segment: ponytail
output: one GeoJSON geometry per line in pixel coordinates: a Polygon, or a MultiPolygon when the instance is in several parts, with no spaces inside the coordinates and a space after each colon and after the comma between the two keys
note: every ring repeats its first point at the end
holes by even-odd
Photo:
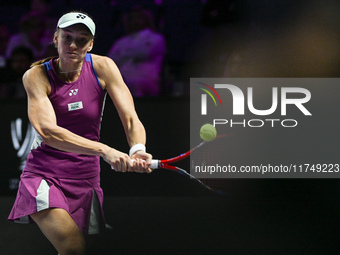
{"type": "Polygon", "coordinates": [[[54,57],[48,57],[46,58],[41,60],[35,61],[37,62],[32,63],[30,67],[32,68],[33,67],[44,63],[47,62],[53,58],[56,58],[54,57]]]}

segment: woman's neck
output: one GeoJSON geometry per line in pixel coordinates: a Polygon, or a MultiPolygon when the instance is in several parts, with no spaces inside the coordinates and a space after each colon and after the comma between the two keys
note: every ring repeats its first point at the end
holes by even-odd
{"type": "Polygon", "coordinates": [[[58,75],[65,81],[68,82],[72,82],[78,79],[81,73],[82,68],[82,64],[77,66],[69,66],[67,67],[62,65],[59,58],[58,58],[56,62],[56,67],[58,75]]]}

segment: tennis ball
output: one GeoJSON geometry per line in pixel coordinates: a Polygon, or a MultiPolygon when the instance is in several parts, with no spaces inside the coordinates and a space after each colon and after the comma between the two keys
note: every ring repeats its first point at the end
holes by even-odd
{"type": "Polygon", "coordinates": [[[217,134],[216,128],[211,124],[207,123],[208,124],[204,124],[200,129],[200,137],[205,141],[211,141],[215,139],[217,134]]]}

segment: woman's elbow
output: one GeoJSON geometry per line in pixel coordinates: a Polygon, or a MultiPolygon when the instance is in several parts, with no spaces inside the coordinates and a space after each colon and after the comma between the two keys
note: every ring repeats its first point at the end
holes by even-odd
{"type": "Polygon", "coordinates": [[[51,127],[42,127],[39,131],[39,133],[44,143],[51,146],[53,145],[56,139],[55,130],[51,127]]]}

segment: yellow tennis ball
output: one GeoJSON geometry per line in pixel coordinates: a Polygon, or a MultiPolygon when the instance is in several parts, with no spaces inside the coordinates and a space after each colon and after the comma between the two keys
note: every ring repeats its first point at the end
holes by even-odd
{"type": "Polygon", "coordinates": [[[216,128],[211,124],[207,123],[202,126],[200,130],[200,137],[205,141],[211,141],[215,139],[217,134],[216,128]]]}

